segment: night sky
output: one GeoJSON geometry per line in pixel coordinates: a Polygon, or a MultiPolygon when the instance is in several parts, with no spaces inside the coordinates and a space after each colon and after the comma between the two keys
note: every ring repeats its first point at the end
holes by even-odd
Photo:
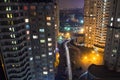
{"type": "Polygon", "coordinates": [[[65,7],[65,9],[74,8],[83,8],[84,2],[84,0],[59,0],[60,5],[59,3],[60,7],[60,9],[64,9],[65,7]]]}

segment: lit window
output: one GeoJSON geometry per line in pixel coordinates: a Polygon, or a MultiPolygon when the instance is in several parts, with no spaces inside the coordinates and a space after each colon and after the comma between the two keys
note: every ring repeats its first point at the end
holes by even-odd
{"type": "Polygon", "coordinates": [[[54,8],[57,8],[57,6],[54,6],[54,8]]]}
{"type": "Polygon", "coordinates": [[[11,19],[13,17],[11,13],[10,16],[11,19]]]}
{"type": "Polygon", "coordinates": [[[51,17],[46,17],[46,20],[51,20],[51,17]]]}
{"type": "Polygon", "coordinates": [[[29,21],[29,19],[25,19],[25,22],[28,23],[29,21]]]}
{"type": "Polygon", "coordinates": [[[7,18],[10,18],[9,14],[7,14],[7,18]]]}
{"type": "Polygon", "coordinates": [[[48,46],[52,46],[52,43],[48,43],[48,46]]]}
{"type": "Polygon", "coordinates": [[[55,24],[55,27],[57,27],[57,24],[55,24]]]}
{"type": "Polygon", "coordinates": [[[6,7],[6,11],[8,11],[8,7],[6,7]]]}
{"type": "Polygon", "coordinates": [[[31,47],[29,47],[28,50],[31,50],[31,47]]]}
{"type": "Polygon", "coordinates": [[[44,32],[46,30],[42,29],[39,29],[39,32],[44,32]]]}
{"type": "Polygon", "coordinates": [[[37,35],[33,35],[33,39],[38,39],[38,36],[37,35]]]}
{"type": "Polygon", "coordinates": [[[91,37],[88,38],[91,39],[91,37]]]}
{"type": "Polygon", "coordinates": [[[114,57],[114,54],[110,55],[113,57],[114,57]]]}
{"type": "Polygon", "coordinates": [[[106,3],[103,4],[106,5],[106,3]]]}
{"type": "Polygon", "coordinates": [[[52,41],[52,38],[48,38],[48,41],[52,41]]]}
{"type": "Polygon", "coordinates": [[[6,7],[6,11],[11,11],[11,7],[6,7]]]}
{"type": "Polygon", "coordinates": [[[30,31],[26,31],[26,34],[30,34],[30,31]]]}
{"type": "Polygon", "coordinates": [[[117,21],[120,22],[120,18],[117,18],[117,21]]]}
{"type": "Polygon", "coordinates": [[[113,21],[113,17],[111,17],[111,21],[113,21]]]}
{"type": "Polygon", "coordinates": [[[42,54],[42,57],[46,57],[46,55],[44,54],[42,54]]]}
{"type": "Polygon", "coordinates": [[[27,40],[30,40],[30,37],[28,35],[27,40]]]}
{"type": "Polygon", "coordinates": [[[17,47],[13,47],[13,50],[18,50],[18,48],[17,47]]]}
{"type": "Polygon", "coordinates": [[[40,43],[45,43],[45,40],[40,40],[40,43]]]}
{"type": "Polygon", "coordinates": [[[7,2],[7,0],[4,0],[4,2],[7,2]]]}
{"type": "Polygon", "coordinates": [[[55,29],[57,29],[57,24],[55,24],[55,29]]]}
{"type": "Polygon", "coordinates": [[[54,69],[49,69],[50,72],[54,71],[52,70],[54,69]]]}
{"type": "Polygon", "coordinates": [[[11,7],[9,7],[9,11],[11,11],[11,7]]]}
{"type": "Polygon", "coordinates": [[[110,23],[110,26],[113,26],[113,23],[110,23]]]}
{"type": "Polygon", "coordinates": [[[111,51],[114,53],[116,53],[118,51],[115,49],[111,51]]]}
{"type": "Polygon", "coordinates": [[[47,75],[49,73],[47,71],[43,71],[43,74],[47,75]]]}
{"type": "Polygon", "coordinates": [[[51,26],[51,23],[49,22],[46,23],[48,24],[46,25],[51,26]]]}
{"type": "Polygon", "coordinates": [[[10,36],[11,38],[15,38],[16,37],[15,34],[11,34],[10,36]]]}
{"type": "Polygon", "coordinates": [[[34,60],[33,59],[33,57],[30,57],[30,61],[34,60]]]}
{"type": "Polygon", "coordinates": [[[9,31],[13,31],[14,32],[15,31],[13,26],[12,29],[10,26],[9,31]]]}
{"type": "Polygon", "coordinates": [[[104,2],[107,2],[107,0],[104,0],[104,2]]]}
{"type": "Polygon", "coordinates": [[[47,67],[43,67],[43,70],[47,70],[47,67]]]}
{"type": "Polygon", "coordinates": [[[91,13],[90,16],[93,16],[91,13]]]}
{"type": "Polygon", "coordinates": [[[24,6],[24,10],[28,10],[28,7],[26,6],[24,6]]]}
{"type": "Polygon", "coordinates": [[[34,6],[30,6],[31,11],[32,10],[35,10],[37,8],[34,6]]]}
{"type": "Polygon", "coordinates": [[[12,65],[12,67],[15,67],[15,65],[12,65]]]}
{"type": "Polygon", "coordinates": [[[102,10],[105,11],[105,9],[102,10]]]}
{"type": "Polygon", "coordinates": [[[12,41],[12,44],[16,44],[17,42],[16,41],[12,41]]]}
{"type": "Polygon", "coordinates": [[[114,36],[117,38],[119,38],[119,35],[117,34],[114,36]]]}
{"type": "Polygon", "coordinates": [[[31,27],[28,25],[26,25],[26,29],[29,29],[31,27]]]}
{"type": "Polygon", "coordinates": [[[52,51],[52,48],[48,48],[49,51],[52,51]]]}
{"type": "Polygon", "coordinates": [[[103,26],[104,26],[103,22],[102,25],[103,26]]]}
{"type": "Polygon", "coordinates": [[[49,55],[52,55],[52,52],[49,52],[49,55]]]}

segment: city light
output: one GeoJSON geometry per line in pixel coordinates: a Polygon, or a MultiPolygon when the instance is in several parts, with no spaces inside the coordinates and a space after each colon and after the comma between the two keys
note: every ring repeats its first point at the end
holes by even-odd
{"type": "Polygon", "coordinates": [[[103,55],[95,52],[96,51],[93,51],[89,52],[84,54],[83,53],[81,58],[80,61],[83,65],[84,67],[85,68],[87,69],[91,64],[102,65],[103,63],[103,55]]]}
{"type": "Polygon", "coordinates": [[[55,57],[56,59],[54,65],[56,68],[59,64],[59,60],[60,56],[58,52],[57,52],[55,57]]]}
{"type": "Polygon", "coordinates": [[[65,32],[66,31],[70,31],[71,30],[70,27],[64,27],[65,32]]]}
{"type": "Polygon", "coordinates": [[[68,31],[65,35],[66,40],[67,39],[70,39],[71,36],[69,32],[68,31]]]}
{"type": "Polygon", "coordinates": [[[85,22],[82,20],[79,22],[83,24],[85,22]]]}

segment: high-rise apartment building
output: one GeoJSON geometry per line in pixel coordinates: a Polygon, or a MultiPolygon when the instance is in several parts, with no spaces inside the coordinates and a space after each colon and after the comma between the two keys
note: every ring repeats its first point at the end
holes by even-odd
{"type": "Polygon", "coordinates": [[[106,41],[104,53],[104,65],[91,65],[88,69],[88,80],[120,80],[120,0],[107,0],[105,1],[109,1],[110,8],[109,11],[109,16],[108,20],[107,29],[106,41]]]}
{"type": "Polygon", "coordinates": [[[85,0],[84,3],[84,25],[85,39],[85,46],[87,47],[91,47],[92,48],[94,46],[95,38],[96,22],[97,16],[96,18],[97,14],[97,3],[96,5],[97,1],[98,0],[85,0]]]}
{"type": "Polygon", "coordinates": [[[97,5],[96,3],[97,7],[97,19],[96,24],[95,39],[94,48],[99,51],[103,52],[105,47],[106,37],[107,27],[109,14],[110,8],[110,0],[97,0],[97,5]]]}
{"type": "Polygon", "coordinates": [[[107,29],[106,27],[108,22],[109,12],[109,8],[110,4],[109,0],[85,0],[85,4],[84,9],[85,7],[84,11],[85,15],[84,16],[85,24],[84,22],[85,34],[85,46],[88,47],[94,48],[99,51],[102,51],[103,53],[105,45],[106,33],[107,29]]]}
{"type": "Polygon", "coordinates": [[[56,10],[58,9],[57,0],[23,0],[0,0],[0,54],[2,58],[2,62],[5,74],[6,74],[6,78],[9,80],[54,80],[55,75],[54,68],[55,55],[56,39],[56,32],[58,28],[58,13],[56,10]]]}
{"type": "Polygon", "coordinates": [[[110,12],[109,23],[107,27],[107,34],[106,43],[105,52],[104,61],[106,62],[104,62],[107,67],[111,70],[115,70],[119,72],[120,72],[120,1],[118,0],[110,0],[111,2],[110,12]]]}
{"type": "Polygon", "coordinates": [[[28,80],[32,79],[31,70],[32,70],[30,66],[31,64],[29,58],[30,60],[30,56],[31,52],[29,49],[30,45],[29,44],[30,39],[28,34],[26,34],[27,28],[26,30],[27,21],[24,10],[22,9],[24,5],[25,4],[19,4],[18,2],[7,0],[0,0],[0,55],[2,56],[2,60],[4,67],[4,71],[8,80],[28,80]]]}

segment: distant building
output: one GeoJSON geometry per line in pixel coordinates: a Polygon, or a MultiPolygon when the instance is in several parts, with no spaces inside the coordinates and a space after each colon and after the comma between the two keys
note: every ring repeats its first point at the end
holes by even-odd
{"type": "Polygon", "coordinates": [[[120,0],[110,0],[111,4],[112,3],[110,8],[110,12],[109,23],[107,27],[107,36],[105,50],[104,61],[106,62],[104,62],[107,67],[111,70],[116,70],[114,71],[120,72],[120,0]]]}
{"type": "Polygon", "coordinates": [[[56,39],[58,31],[58,22],[59,24],[58,17],[58,7],[57,0],[11,0],[0,0],[0,54],[2,58],[2,62],[5,73],[8,80],[54,80],[55,76],[54,65],[55,57],[56,39]]]}
{"type": "Polygon", "coordinates": [[[84,11],[84,19],[85,23],[84,21],[85,35],[85,46],[88,47],[94,48],[99,51],[103,51],[102,52],[104,51],[106,36],[107,27],[109,14],[110,1],[108,0],[85,0],[84,11]]]}
{"type": "Polygon", "coordinates": [[[74,28],[77,28],[78,26],[78,30],[80,26],[81,28],[83,25],[83,21],[84,23],[83,18],[83,9],[79,8],[81,9],[77,8],[75,9],[68,9],[60,10],[60,32],[65,32],[72,31],[70,32],[74,31],[74,28]]]}

